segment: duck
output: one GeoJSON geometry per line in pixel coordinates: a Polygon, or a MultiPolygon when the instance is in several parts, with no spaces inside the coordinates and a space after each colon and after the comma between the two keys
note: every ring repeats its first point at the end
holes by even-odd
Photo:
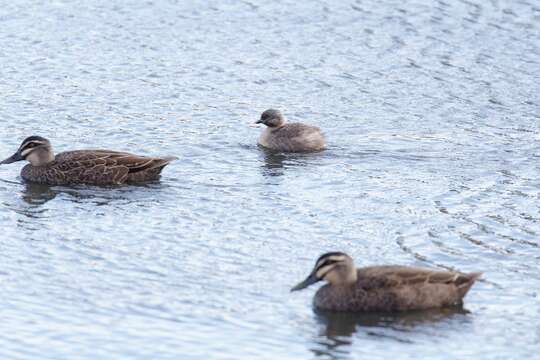
{"type": "Polygon", "coordinates": [[[26,182],[48,185],[73,185],[77,184],[96,185],[119,185],[127,183],[138,183],[152,181],[159,179],[162,169],[177,157],[152,157],[136,155],[130,153],[108,150],[79,150],[62,152],[55,155],[49,140],[40,136],[30,136],[23,140],[17,151],[10,157],[0,162],[0,165],[26,160],[30,163],[25,165],[21,172],[21,176],[26,182]]]}
{"type": "Polygon", "coordinates": [[[306,279],[293,287],[290,291],[297,291],[323,280],[328,283],[317,290],[313,300],[314,307],[321,310],[345,312],[397,312],[458,306],[463,304],[463,299],[469,290],[482,273],[478,272],[464,273],[452,271],[444,271],[426,268],[390,265],[356,268],[353,259],[348,255],[342,252],[328,252],[318,258],[312,271],[306,279]]]}
{"type": "Polygon", "coordinates": [[[261,114],[260,119],[254,123],[266,125],[258,140],[258,144],[265,148],[276,151],[285,152],[309,152],[320,151],[325,148],[325,138],[321,131],[318,127],[300,123],[287,123],[285,118],[279,110],[273,109],[268,109],[261,114]]]}

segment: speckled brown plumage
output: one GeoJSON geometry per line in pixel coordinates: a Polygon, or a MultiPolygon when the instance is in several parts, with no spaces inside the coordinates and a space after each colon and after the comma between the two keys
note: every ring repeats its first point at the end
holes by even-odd
{"type": "Polygon", "coordinates": [[[22,168],[21,175],[25,181],[42,184],[53,185],[83,184],[96,185],[117,185],[127,183],[136,183],[157,180],[163,168],[176,157],[166,157],[162,158],[141,156],[128,153],[106,150],[81,150],[64,152],[54,155],[49,140],[39,136],[30,136],[23,141],[17,152],[10,157],[0,162],[0,164],[8,164],[18,161],[26,160],[31,162],[22,168]]]}
{"type": "Polygon", "coordinates": [[[461,304],[464,297],[481,273],[464,274],[444,271],[436,271],[428,269],[397,266],[380,266],[357,269],[358,280],[354,284],[336,285],[326,284],[317,291],[314,298],[314,306],[321,309],[340,311],[369,312],[381,311],[385,312],[415,310],[450,306],[461,304]]]}
{"type": "Polygon", "coordinates": [[[314,306],[319,309],[335,311],[360,312],[388,312],[437,308],[461,304],[464,297],[476,280],[480,277],[481,273],[463,273],[414,267],[396,266],[375,266],[356,269],[352,258],[346,254],[339,252],[331,252],[322,255],[317,261],[314,268],[308,277],[290,290],[293,291],[301,290],[319,281],[324,280],[329,282],[317,291],[314,297],[314,306]]]}
{"type": "Polygon", "coordinates": [[[37,183],[53,185],[80,184],[103,185],[116,185],[126,183],[135,183],[155,180],[159,179],[161,171],[174,157],[160,158],[140,156],[128,153],[105,150],[78,150],[59,153],[53,162],[40,166],[35,166],[28,164],[21,170],[21,175],[24,180],[37,183]]]}

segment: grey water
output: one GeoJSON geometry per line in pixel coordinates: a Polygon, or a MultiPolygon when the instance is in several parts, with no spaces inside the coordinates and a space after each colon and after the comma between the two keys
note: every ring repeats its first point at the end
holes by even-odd
{"type": "Polygon", "coordinates": [[[335,359],[442,358],[523,359],[540,351],[540,3],[532,0],[395,1],[391,0],[324,1],[58,1],[3,1],[0,7],[0,158],[12,155],[24,137],[35,134],[49,138],[57,152],[85,148],[106,148],[148,155],[176,155],[180,159],[165,168],[161,181],[144,185],[102,188],[86,186],[52,187],[24,184],[19,176],[22,163],[0,166],[0,359],[335,359]],[[399,314],[333,314],[314,311],[310,303],[317,286],[291,295],[289,288],[305,277],[321,253],[340,249],[355,258],[357,265],[398,264],[484,272],[483,280],[471,289],[463,308],[399,314]],[[323,153],[298,155],[270,154],[255,146],[261,129],[249,125],[268,107],[279,107],[289,119],[321,126],[330,146],[323,153]]]}

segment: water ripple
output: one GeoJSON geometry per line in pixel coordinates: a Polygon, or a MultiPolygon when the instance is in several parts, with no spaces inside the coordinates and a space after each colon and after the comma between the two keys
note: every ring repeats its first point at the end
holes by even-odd
{"type": "Polygon", "coordinates": [[[56,152],[78,148],[109,148],[146,154],[179,156],[179,160],[166,168],[160,183],[116,188],[32,186],[21,183],[18,164],[0,167],[1,283],[1,358],[83,359],[106,358],[319,358],[331,359],[407,357],[441,358],[441,345],[447,357],[527,357],[538,352],[538,273],[540,221],[538,169],[540,130],[538,6],[531,1],[393,1],[313,2],[212,1],[199,4],[175,1],[77,3],[63,0],[54,2],[9,2],[0,8],[1,116],[5,130],[0,153],[11,155],[25,136],[38,133],[51,139],[56,152]],[[484,277],[466,298],[466,308],[397,316],[337,316],[312,312],[310,291],[290,295],[289,287],[303,277],[321,252],[337,249],[349,252],[360,264],[395,263],[484,272],[484,277]],[[268,107],[280,107],[290,119],[316,124],[325,130],[330,149],[319,154],[297,155],[267,153],[255,145],[260,130],[248,126],[268,107]]]}

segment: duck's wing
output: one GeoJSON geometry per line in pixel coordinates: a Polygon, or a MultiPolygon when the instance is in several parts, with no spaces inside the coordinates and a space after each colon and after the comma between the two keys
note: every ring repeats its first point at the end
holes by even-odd
{"type": "MultiPolygon", "coordinates": [[[[55,169],[65,173],[67,178],[80,182],[95,184],[122,184],[132,175],[149,172],[153,173],[155,169],[160,169],[176,158],[172,157],[162,158],[141,156],[129,153],[107,150],[80,150],[61,153],[56,156],[55,169]]],[[[141,180],[145,180],[143,176],[139,176],[141,180]]]]}
{"type": "Polygon", "coordinates": [[[418,286],[426,284],[433,284],[431,285],[441,284],[452,285],[458,288],[464,288],[468,289],[481,275],[481,273],[464,273],[449,271],[445,271],[415,267],[393,266],[376,266],[358,269],[358,279],[364,289],[382,288],[408,286],[418,286]]]}

